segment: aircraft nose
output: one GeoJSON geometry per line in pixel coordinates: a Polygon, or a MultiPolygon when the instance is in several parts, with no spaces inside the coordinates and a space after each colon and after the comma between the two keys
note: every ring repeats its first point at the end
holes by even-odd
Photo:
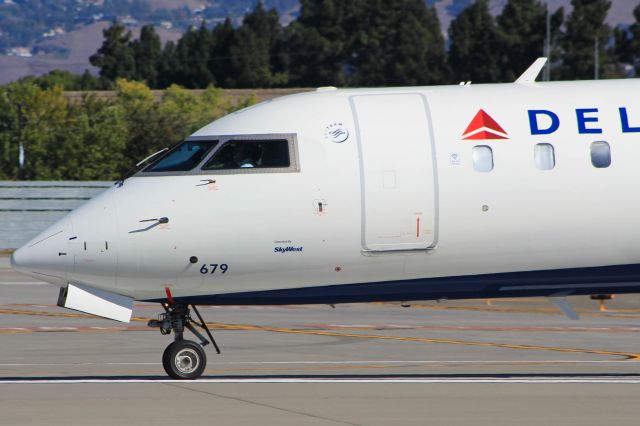
{"type": "Polygon", "coordinates": [[[66,253],[65,236],[65,223],[57,223],[15,251],[10,258],[10,262],[13,269],[24,274],[58,285],[65,285],[67,272],[69,253],[66,253]]]}
{"type": "Polygon", "coordinates": [[[50,259],[46,259],[47,255],[43,256],[44,253],[38,252],[40,251],[26,245],[13,252],[10,258],[10,262],[13,269],[19,272],[26,273],[32,272],[42,266],[46,263],[50,263],[50,259]]]}
{"type": "Polygon", "coordinates": [[[21,248],[13,252],[10,257],[10,264],[12,268],[13,269],[17,271],[22,271],[26,265],[26,264],[24,260],[24,250],[21,248]]]}

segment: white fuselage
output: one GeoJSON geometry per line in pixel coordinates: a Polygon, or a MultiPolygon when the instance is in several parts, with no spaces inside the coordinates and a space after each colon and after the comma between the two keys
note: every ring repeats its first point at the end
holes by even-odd
{"type": "Polygon", "coordinates": [[[285,172],[255,170],[232,173],[139,173],[99,195],[35,238],[13,255],[16,268],[61,286],[74,282],[144,300],[163,298],[168,287],[175,297],[263,291],[445,277],[640,264],[640,203],[632,187],[640,175],[640,107],[635,99],[640,87],[637,79],[601,82],[579,82],[342,90],[325,90],[277,99],[229,115],[195,132],[194,138],[264,135],[293,135],[297,170],[285,172]],[[466,128],[481,109],[501,125],[505,138],[463,139],[466,128]],[[592,142],[607,141],[611,151],[611,166],[602,168],[593,167],[590,154],[592,142]],[[483,173],[474,169],[473,148],[479,146],[491,147],[494,169],[483,173]],[[535,144],[551,144],[554,150],[553,169],[539,170],[534,160],[535,144]],[[166,216],[168,223],[140,222],[166,216]]]}

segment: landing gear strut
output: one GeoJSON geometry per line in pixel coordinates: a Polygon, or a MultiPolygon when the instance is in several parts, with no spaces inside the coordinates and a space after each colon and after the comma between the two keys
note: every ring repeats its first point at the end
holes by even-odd
{"type": "Polygon", "coordinates": [[[220,350],[211,333],[194,304],[190,307],[196,315],[199,321],[195,321],[191,316],[189,306],[185,304],[178,304],[162,303],[165,313],[159,315],[159,320],[149,320],[148,326],[160,329],[161,334],[166,335],[174,331],[174,342],[167,346],[162,357],[163,366],[167,374],[172,378],[186,380],[195,379],[202,375],[206,366],[206,355],[203,348],[211,342],[219,355],[220,350]],[[200,341],[199,343],[184,339],[183,334],[185,328],[193,333],[200,341]],[[193,325],[196,325],[205,331],[209,339],[208,341],[193,325]]]}

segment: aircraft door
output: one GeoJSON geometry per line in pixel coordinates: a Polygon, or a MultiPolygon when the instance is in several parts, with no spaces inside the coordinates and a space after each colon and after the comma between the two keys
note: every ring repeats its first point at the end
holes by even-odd
{"type": "Polygon", "coordinates": [[[353,96],[351,102],[357,124],[360,160],[363,214],[362,221],[362,243],[364,250],[375,251],[423,250],[435,247],[437,240],[437,189],[433,142],[426,98],[419,94],[404,93],[400,94],[353,96]]]}

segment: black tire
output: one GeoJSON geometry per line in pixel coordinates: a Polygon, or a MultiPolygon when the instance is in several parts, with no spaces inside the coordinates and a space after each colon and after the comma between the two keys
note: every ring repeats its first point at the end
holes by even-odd
{"type": "Polygon", "coordinates": [[[168,375],[173,378],[179,380],[192,380],[201,376],[205,369],[206,365],[206,355],[202,346],[192,341],[185,340],[175,342],[167,347],[163,355],[163,366],[168,375]]]}
{"type": "Polygon", "coordinates": [[[169,358],[171,349],[175,343],[176,342],[172,342],[171,344],[166,347],[163,353],[162,358],[162,364],[165,371],[168,375],[171,375],[169,367],[169,358]]]}

